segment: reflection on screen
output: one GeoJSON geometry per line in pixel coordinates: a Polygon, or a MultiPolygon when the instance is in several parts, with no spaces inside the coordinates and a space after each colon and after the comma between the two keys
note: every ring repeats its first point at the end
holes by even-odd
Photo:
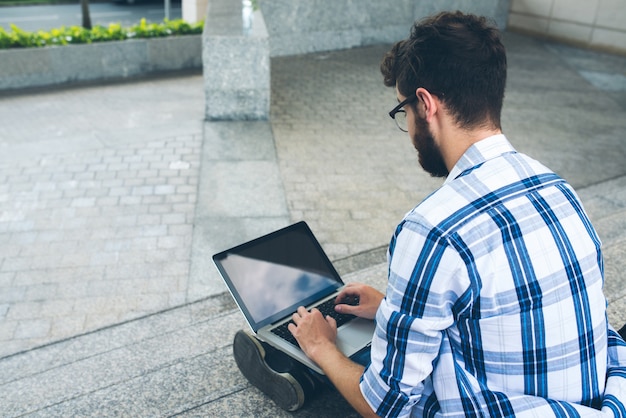
{"type": "Polygon", "coordinates": [[[259,322],[311,296],[319,293],[325,289],[337,287],[337,280],[314,272],[269,261],[246,257],[235,254],[229,254],[222,262],[246,307],[255,321],[259,322]]]}

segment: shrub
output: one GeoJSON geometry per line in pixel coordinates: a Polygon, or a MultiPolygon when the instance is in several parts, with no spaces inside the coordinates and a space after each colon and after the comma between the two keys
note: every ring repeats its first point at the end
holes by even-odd
{"type": "Polygon", "coordinates": [[[63,27],[49,31],[26,32],[11,24],[11,31],[7,31],[0,27],[0,49],[42,47],[56,45],[81,44],[96,42],[102,42],[122,40],[136,38],[145,38],[186,35],[203,33],[203,22],[190,24],[182,20],[165,20],[161,23],[148,23],[143,18],[139,24],[128,28],[123,28],[120,24],[114,23],[107,27],[101,26],[95,26],[90,30],[77,26],[63,27]]]}

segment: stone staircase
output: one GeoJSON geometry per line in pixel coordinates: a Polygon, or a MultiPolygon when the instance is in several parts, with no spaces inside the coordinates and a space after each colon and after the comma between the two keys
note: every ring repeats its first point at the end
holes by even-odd
{"type": "MultiPolygon", "coordinates": [[[[228,293],[223,293],[199,301],[0,359],[0,411],[2,416],[36,416],[41,417],[78,416],[162,416],[205,417],[220,416],[325,417],[338,416],[345,417],[358,416],[338,394],[330,391],[309,403],[294,415],[278,408],[256,388],[250,386],[237,368],[232,355],[232,341],[236,331],[246,326],[241,314],[228,293]]],[[[337,267],[348,281],[365,281],[381,287],[384,283],[384,249],[380,248],[336,262],[337,267]]]]}

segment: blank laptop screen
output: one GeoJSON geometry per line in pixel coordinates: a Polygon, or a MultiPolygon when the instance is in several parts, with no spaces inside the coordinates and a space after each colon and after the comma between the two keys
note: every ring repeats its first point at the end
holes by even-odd
{"type": "Polygon", "coordinates": [[[332,293],[343,284],[336,271],[305,222],[301,222],[215,255],[213,258],[234,297],[254,330],[277,321],[295,310],[300,306],[314,302],[332,293]]]}

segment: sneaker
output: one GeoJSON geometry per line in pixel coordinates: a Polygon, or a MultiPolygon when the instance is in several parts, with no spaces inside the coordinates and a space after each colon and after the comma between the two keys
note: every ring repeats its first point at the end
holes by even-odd
{"type": "Polygon", "coordinates": [[[298,364],[288,356],[266,344],[247,332],[240,330],[235,335],[233,345],[233,352],[238,368],[251,384],[260,390],[282,409],[292,412],[297,410],[303,406],[307,394],[311,395],[315,389],[313,381],[304,370],[304,366],[298,364]]]}

